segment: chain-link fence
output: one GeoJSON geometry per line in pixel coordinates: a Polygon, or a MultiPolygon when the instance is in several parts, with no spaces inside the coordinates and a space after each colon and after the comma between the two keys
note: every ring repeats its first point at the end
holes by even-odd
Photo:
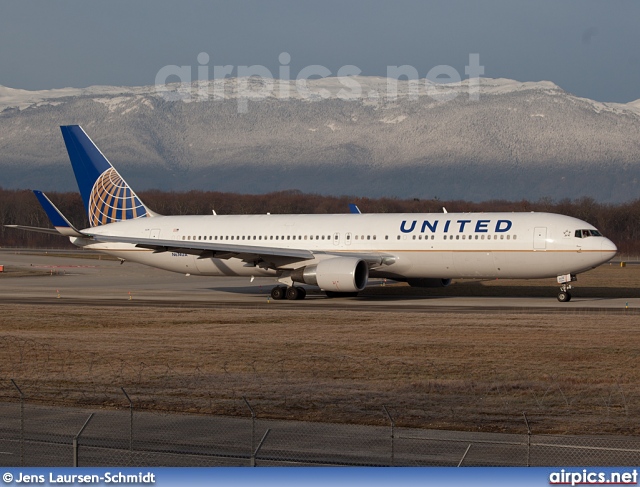
{"type": "Polygon", "coordinates": [[[244,399],[245,417],[180,413],[137,408],[123,389],[129,406],[109,408],[104,405],[84,408],[68,406],[49,401],[45,404],[27,400],[16,383],[12,383],[17,395],[14,402],[0,402],[0,466],[272,466],[295,465],[400,466],[630,466],[640,464],[640,438],[629,436],[569,436],[532,434],[527,419],[523,417],[523,434],[484,433],[398,427],[386,407],[380,409],[381,425],[359,425],[259,418],[248,400],[244,399]]]}

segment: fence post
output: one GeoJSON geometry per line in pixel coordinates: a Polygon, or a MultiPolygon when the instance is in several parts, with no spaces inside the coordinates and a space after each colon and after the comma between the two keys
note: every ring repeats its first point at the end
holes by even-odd
{"type": "Polygon", "coordinates": [[[17,390],[20,396],[20,466],[24,468],[24,395],[21,390],[13,379],[9,379],[13,385],[17,390]]]}
{"type": "Polygon", "coordinates": [[[80,430],[77,434],[73,439],[73,449],[74,461],[73,465],[74,467],[78,467],[78,452],[79,448],[78,443],[79,438],[86,427],[92,418],[94,414],[95,413],[91,413],[80,430]]]}
{"type": "Polygon", "coordinates": [[[394,421],[387,408],[384,404],[383,408],[391,424],[391,466],[395,466],[395,446],[394,437],[395,439],[394,431],[395,425],[394,421]]]}
{"type": "Polygon", "coordinates": [[[133,452],[133,403],[132,401],[123,387],[120,388],[129,402],[130,416],[130,425],[129,446],[129,450],[133,452]]]}
{"type": "Polygon", "coordinates": [[[267,429],[256,449],[252,454],[251,459],[251,466],[254,467],[256,466],[256,459],[257,455],[263,444],[270,432],[270,429],[267,429]]]}
{"type": "Polygon", "coordinates": [[[531,430],[526,413],[527,412],[523,412],[523,414],[525,422],[527,429],[527,461],[525,466],[530,467],[531,440],[531,434],[532,434],[531,430]]]}
{"type": "Polygon", "coordinates": [[[457,467],[461,467],[472,445],[473,444],[469,444],[464,453],[462,457],[457,466],[457,467]]]}
{"type": "Polygon", "coordinates": [[[251,413],[252,421],[251,445],[251,454],[252,456],[255,450],[255,425],[256,415],[252,407],[249,403],[245,396],[241,396],[245,402],[251,413]]]}

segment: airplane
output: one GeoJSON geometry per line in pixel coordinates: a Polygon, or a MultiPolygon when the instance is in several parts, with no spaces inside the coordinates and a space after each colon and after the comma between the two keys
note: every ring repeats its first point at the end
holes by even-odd
{"type": "Polygon", "coordinates": [[[576,275],[609,261],[617,252],[616,246],[589,223],[561,214],[527,212],[509,213],[447,213],[383,214],[364,214],[353,208],[349,214],[278,214],[161,216],[146,206],[79,125],[60,127],[91,227],[80,230],[74,227],[41,191],[33,191],[56,229],[6,225],[13,228],[59,234],[68,237],[75,246],[107,253],[122,259],[188,275],[274,277],[278,283],[271,291],[271,299],[305,299],[306,290],[303,284],[318,287],[329,297],[355,296],[367,286],[370,278],[383,278],[404,282],[417,287],[441,287],[449,285],[452,279],[476,278],[527,279],[556,277],[561,286],[557,298],[561,302],[570,302],[572,285],[576,275]]]}

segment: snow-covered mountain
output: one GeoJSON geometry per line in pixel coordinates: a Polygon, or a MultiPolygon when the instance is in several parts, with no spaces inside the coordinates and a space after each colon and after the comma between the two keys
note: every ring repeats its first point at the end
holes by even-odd
{"type": "Polygon", "coordinates": [[[199,189],[245,192],[265,192],[288,189],[329,194],[482,200],[592,197],[602,201],[621,201],[640,197],[640,100],[626,104],[603,103],[573,96],[550,82],[526,83],[501,79],[480,79],[477,98],[467,80],[457,85],[437,86],[420,79],[418,85],[375,77],[309,79],[306,88],[293,81],[272,83],[256,78],[196,82],[186,87],[97,87],[40,91],[17,90],[0,86],[0,186],[7,188],[36,188],[46,190],[75,190],[75,184],[58,125],[80,124],[134,188],[199,189]]]}

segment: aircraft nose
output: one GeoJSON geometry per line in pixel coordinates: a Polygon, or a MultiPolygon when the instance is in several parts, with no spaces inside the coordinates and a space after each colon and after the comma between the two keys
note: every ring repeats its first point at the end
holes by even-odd
{"type": "Polygon", "coordinates": [[[615,244],[611,240],[604,238],[602,242],[601,247],[602,258],[606,261],[610,260],[615,256],[617,252],[617,248],[615,244]]]}

